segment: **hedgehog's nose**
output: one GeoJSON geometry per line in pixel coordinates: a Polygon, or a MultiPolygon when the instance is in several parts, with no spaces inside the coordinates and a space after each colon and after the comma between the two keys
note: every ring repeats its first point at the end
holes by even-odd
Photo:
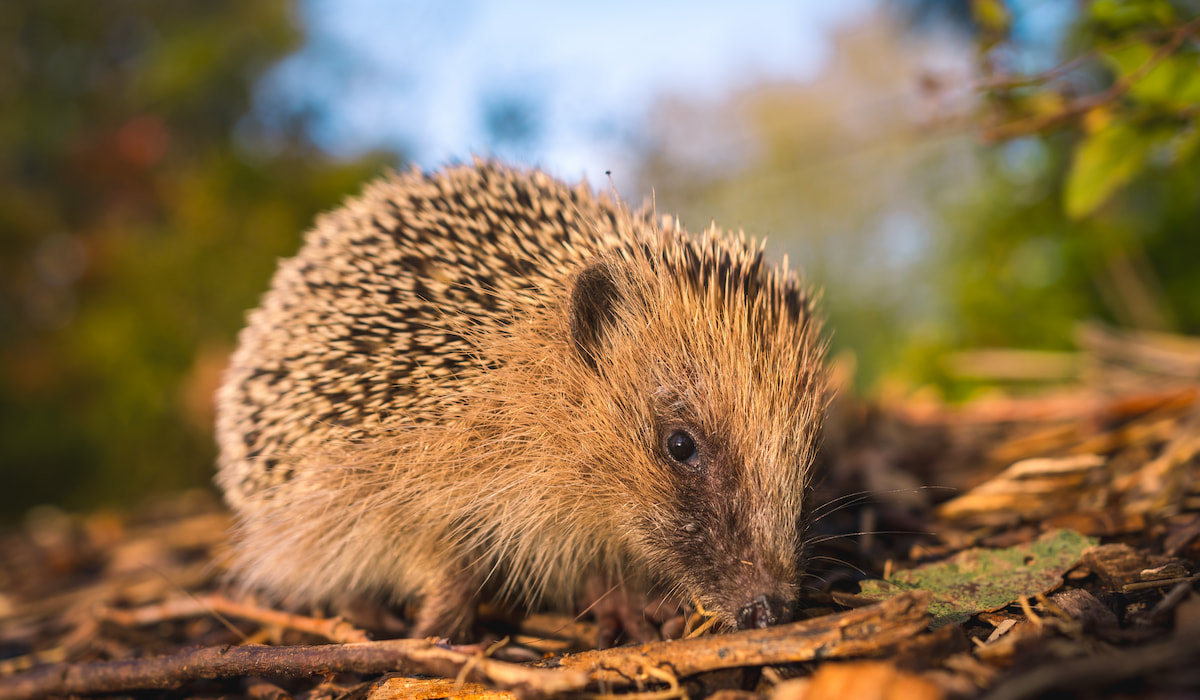
{"type": "Polygon", "coordinates": [[[739,629],[763,628],[790,621],[792,614],[791,608],[783,600],[763,594],[758,594],[752,601],[741,608],[737,615],[737,625],[739,629]]]}

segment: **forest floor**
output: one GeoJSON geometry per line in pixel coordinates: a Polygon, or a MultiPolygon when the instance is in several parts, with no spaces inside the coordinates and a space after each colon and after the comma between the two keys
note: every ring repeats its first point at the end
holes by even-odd
{"type": "Polygon", "coordinates": [[[23,527],[0,536],[0,698],[66,696],[314,698],[485,697],[899,698],[1200,697],[1200,339],[1118,332],[1091,325],[1080,329],[1078,354],[977,353],[951,358],[956,369],[1008,386],[957,405],[911,395],[865,401],[843,394],[832,406],[820,465],[826,475],[815,503],[810,588],[798,621],[760,630],[714,634],[701,613],[690,609],[662,622],[663,634],[683,639],[594,650],[597,627],[585,617],[480,610],[481,644],[456,647],[437,640],[403,639],[405,611],[345,610],[340,617],[305,616],[274,610],[224,592],[219,564],[231,518],[207,490],[178,494],[132,512],[73,515],[46,506],[29,512],[23,527]]]}

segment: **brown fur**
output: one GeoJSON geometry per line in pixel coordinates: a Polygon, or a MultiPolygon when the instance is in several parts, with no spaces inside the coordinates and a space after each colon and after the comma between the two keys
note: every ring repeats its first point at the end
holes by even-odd
{"type": "Polygon", "coordinates": [[[253,313],[219,395],[220,483],[240,520],[231,568],[242,581],[292,603],[321,602],[362,594],[422,602],[417,632],[462,637],[470,627],[477,598],[570,608],[595,576],[698,601],[730,624],[765,624],[785,618],[798,593],[811,465],[824,404],[823,347],[810,296],[790,271],[763,264],[760,247],[712,230],[695,240],[539,174],[480,162],[428,176],[413,173],[385,180],[319,222],[297,257],[284,262],[259,310],[253,313]],[[693,467],[671,460],[663,441],[678,428],[695,437],[698,459],[693,467]],[[747,609],[758,595],[775,602],[769,613],[747,609]]]}

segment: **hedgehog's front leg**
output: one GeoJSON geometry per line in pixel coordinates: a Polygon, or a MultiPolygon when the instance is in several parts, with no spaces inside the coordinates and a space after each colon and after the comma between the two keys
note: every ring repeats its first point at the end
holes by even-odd
{"type": "Polygon", "coordinates": [[[423,597],[411,636],[415,638],[432,637],[446,638],[459,643],[467,641],[470,637],[475,620],[480,588],[476,577],[455,567],[448,567],[444,573],[435,577],[422,591],[423,597]]]}

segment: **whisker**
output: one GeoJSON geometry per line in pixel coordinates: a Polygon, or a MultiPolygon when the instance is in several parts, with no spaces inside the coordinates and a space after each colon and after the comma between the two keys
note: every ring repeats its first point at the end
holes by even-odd
{"type": "Polygon", "coordinates": [[[912,493],[928,490],[944,490],[958,492],[958,488],[943,486],[920,486],[911,488],[880,490],[864,490],[845,494],[826,502],[814,509],[812,517],[813,522],[818,521],[842,510],[869,501],[872,497],[891,494],[912,493]]]}
{"type": "Polygon", "coordinates": [[[845,507],[861,501],[852,501],[852,499],[867,499],[875,492],[868,490],[864,490],[845,494],[823,503],[814,509],[812,517],[814,521],[827,516],[845,507]]]}
{"type": "Polygon", "coordinates": [[[837,557],[821,556],[810,557],[810,561],[825,561],[834,564],[840,565],[853,570],[865,577],[871,576],[864,569],[852,564],[845,560],[837,557]]]}
{"type": "Polygon", "coordinates": [[[879,535],[904,535],[935,536],[936,533],[929,531],[887,530],[871,530],[867,531],[862,531],[821,536],[811,538],[806,542],[810,547],[834,540],[853,537],[879,535]]]}

